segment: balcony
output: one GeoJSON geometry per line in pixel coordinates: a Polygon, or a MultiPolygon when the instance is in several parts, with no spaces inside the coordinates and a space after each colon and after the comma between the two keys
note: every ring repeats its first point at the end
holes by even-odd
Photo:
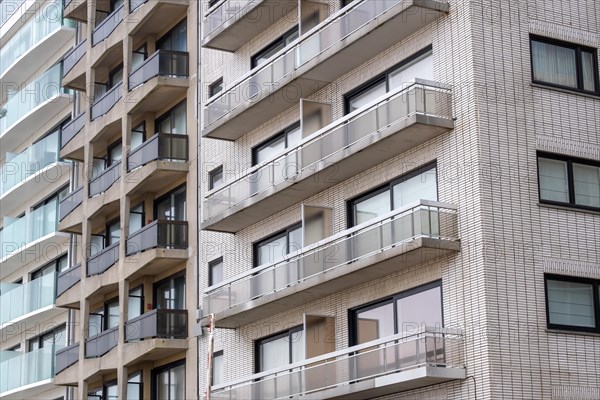
{"type": "Polygon", "coordinates": [[[0,398],[5,399],[22,399],[35,398],[37,395],[54,387],[52,382],[54,374],[54,359],[55,355],[54,348],[48,347],[28,352],[10,351],[0,350],[0,398]]]}
{"type": "Polygon", "coordinates": [[[111,109],[115,106],[122,96],[122,84],[117,84],[109,90],[92,104],[91,109],[91,117],[92,121],[97,119],[108,114],[111,109]]]}
{"type": "Polygon", "coordinates": [[[86,70],[84,62],[80,62],[86,54],[87,50],[87,40],[84,39],[71,50],[63,59],[63,86],[80,91],[86,91],[86,70]]]}
{"type": "Polygon", "coordinates": [[[28,20],[8,41],[4,42],[0,51],[0,80],[6,83],[13,83],[18,84],[27,80],[40,66],[39,60],[48,60],[61,50],[65,45],[73,40],[75,33],[75,24],[71,21],[62,18],[62,2],[54,0],[45,4],[36,11],[28,20]]]}
{"type": "Polygon", "coordinates": [[[59,203],[59,230],[62,232],[81,234],[82,232],[83,217],[81,213],[73,213],[77,208],[81,208],[83,201],[83,187],[82,187],[72,192],[59,203]]]}
{"type": "Polygon", "coordinates": [[[73,365],[79,361],[79,355],[80,343],[74,343],[60,350],[56,351],[55,364],[55,374],[57,375],[69,367],[73,365]]]}
{"type": "Polygon", "coordinates": [[[246,43],[291,11],[297,6],[297,0],[225,0],[218,3],[209,10],[204,19],[203,27],[202,46],[219,50],[234,52],[246,43]]]}
{"type": "Polygon", "coordinates": [[[88,338],[85,342],[85,358],[94,358],[101,357],[117,346],[118,342],[118,326],[105,330],[95,335],[88,338]]]}
{"type": "Polygon", "coordinates": [[[46,126],[50,118],[62,112],[67,116],[69,109],[71,93],[60,86],[61,78],[61,64],[56,64],[40,76],[12,95],[3,107],[6,111],[6,115],[0,119],[0,147],[3,152],[11,152],[23,143],[30,135],[46,126]]]}
{"type": "Polygon", "coordinates": [[[106,169],[98,176],[91,180],[89,184],[89,196],[87,212],[91,218],[96,218],[108,215],[118,210],[120,197],[120,187],[117,183],[121,177],[121,161],[118,161],[106,169]]]}
{"type": "Polygon", "coordinates": [[[85,112],[82,112],[74,118],[67,124],[63,128],[61,134],[61,145],[60,156],[61,158],[83,162],[84,158],[84,134],[78,135],[84,128],[87,121],[85,112]]]}
{"type": "Polygon", "coordinates": [[[39,254],[44,254],[45,257],[51,258],[59,256],[68,247],[68,235],[57,232],[58,214],[57,203],[51,202],[19,218],[4,217],[3,230],[0,231],[0,261],[2,265],[0,272],[0,278],[7,276],[27,263],[39,258],[39,254]]]}
{"type": "Polygon", "coordinates": [[[302,398],[321,399],[368,399],[454,380],[466,379],[466,369],[464,364],[463,335],[459,330],[426,328],[419,332],[412,334],[399,334],[297,362],[286,366],[250,376],[237,381],[212,387],[211,398],[217,399],[302,398]]]}
{"type": "Polygon", "coordinates": [[[205,108],[205,123],[202,136],[227,140],[235,140],[297,104],[300,98],[306,98],[360,65],[370,60],[388,48],[421,29],[447,13],[449,6],[445,1],[395,0],[376,1],[363,0],[353,2],[328,18],[272,57],[271,61],[252,70],[228,86],[226,90],[209,100],[205,108]]]}
{"type": "Polygon", "coordinates": [[[92,46],[95,46],[109,38],[112,32],[120,25],[123,20],[125,14],[125,10],[124,5],[121,5],[107,16],[107,17],[94,28],[92,32],[92,46]]]}
{"type": "Polygon", "coordinates": [[[58,274],[57,285],[56,298],[55,302],[58,307],[79,309],[80,304],[80,293],[74,290],[69,290],[77,285],[81,280],[81,264],[77,264],[64,271],[63,271],[58,274]]]}
{"type": "Polygon", "coordinates": [[[125,102],[128,108],[128,113],[156,112],[165,105],[175,101],[187,92],[189,84],[188,80],[189,72],[189,54],[185,52],[158,50],[147,59],[135,70],[129,76],[129,90],[125,102]]]}
{"type": "Polygon", "coordinates": [[[96,254],[90,257],[87,261],[87,275],[90,276],[98,275],[103,273],[118,262],[119,258],[119,241],[111,245],[106,247],[101,250],[96,254]]]}
{"type": "Polygon", "coordinates": [[[31,281],[24,284],[1,284],[2,293],[0,296],[0,330],[17,323],[18,330],[22,333],[29,328],[33,328],[37,324],[51,319],[63,311],[54,307],[57,274],[52,273],[31,281]]]}
{"type": "Polygon", "coordinates": [[[187,135],[157,133],[129,153],[127,160],[127,167],[128,173],[125,178],[126,193],[130,196],[141,194],[147,192],[158,192],[180,178],[186,176],[188,172],[189,146],[189,139],[187,135]]]}
{"type": "Polygon", "coordinates": [[[33,145],[17,155],[10,153],[6,153],[6,162],[1,170],[0,191],[0,200],[4,214],[8,214],[23,203],[23,199],[31,198],[50,187],[59,184],[69,176],[69,165],[59,160],[59,148],[60,132],[56,131],[33,145]]]}
{"type": "Polygon", "coordinates": [[[130,0],[130,14],[128,17],[128,29],[131,36],[135,35],[141,37],[152,35],[158,36],[169,29],[173,21],[178,21],[185,16],[189,4],[189,0],[130,0]]]}
{"type": "Polygon", "coordinates": [[[208,193],[203,205],[204,218],[201,229],[235,233],[269,216],[354,176],[452,129],[454,125],[452,118],[452,95],[449,87],[438,83],[417,79],[415,83],[405,88],[399,88],[307,136],[295,147],[289,148],[272,160],[252,168],[242,176],[208,193]]]}
{"type": "Polygon", "coordinates": [[[458,234],[458,215],[454,206],[442,203],[422,200],[331,236],[286,256],[283,260],[257,267],[206,289],[203,299],[204,314],[214,313],[217,327],[237,327],[352,287],[422,263],[441,258],[460,250],[458,234]]]}
{"type": "Polygon", "coordinates": [[[77,20],[82,22],[87,23],[87,0],[64,0],[64,14],[65,18],[77,20]]]}

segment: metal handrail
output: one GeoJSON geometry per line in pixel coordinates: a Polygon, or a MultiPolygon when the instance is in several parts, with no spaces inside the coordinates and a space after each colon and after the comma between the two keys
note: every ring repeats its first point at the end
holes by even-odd
{"type": "Polygon", "coordinates": [[[92,34],[92,47],[104,40],[108,38],[110,35],[123,20],[124,8],[124,4],[123,4],[109,14],[107,16],[104,20],[93,29],[92,34]],[[96,41],[94,35],[97,32],[111,21],[116,15],[121,14],[120,18],[115,24],[115,25],[111,31],[107,32],[106,36],[96,41]]]}

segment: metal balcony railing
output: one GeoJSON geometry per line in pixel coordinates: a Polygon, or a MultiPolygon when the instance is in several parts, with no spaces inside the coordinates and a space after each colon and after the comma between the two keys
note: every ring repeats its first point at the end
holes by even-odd
{"type": "Polygon", "coordinates": [[[55,349],[52,345],[37,350],[26,352],[0,350],[0,395],[8,391],[12,391],[19,388],[39,382],[51,379],[54,375],[54,369],[55,349]]]}
{"type": "MultiPolygon", "coordinates": [[[[362,381],[421,367],[433,367],[439,369],[464,369],[463,333],[459,330],[443,328],[439,329],[427,327],[413,334],[403,333],[387,337],[294,363],[275,369],[252,375],[236,381],[212,387],[211,397],[215,399],[274,399],[308,397],[313,396],[318,397],[318,392],[344,385],[352,385],[362,381]]],[[[407,376],[405,382],[424,378],[420,376],[407,376]]],[[[352,387],[345,386],[347,395],[352,393],[352,387]]]]}
{"type": "Polygon", "coordinates": [[[2,293],[0,296],[0,326],[35,311],[54,304],[56,293],[56,289],[57,273],[52,273],[23,284],[14,284],[2,285],[2,293]]]}
{"type": "Polygon", "coordinates": [[[91,111],[91,119],[94,120],[108,113],[121,98],[122,96],[122,83],[118,83],[92,104],[91,111]]]}
{"type": "Polygon", "coordinates": [[[162,309],[155,309],[126,322],[125,331],[125,341],[137,340],[154,338],[175,339],[186,339],[188,336],[188,326],[187,324],[188,310],[162,309]]]}
{"type": "Polygon", "coordinates": [[[158,50],[147,59],[129,75],[129,91],[140,85],[157,76],[187,78],[189,75],[189,56],[187,52],[167,50],[158,50]]]}
{"type": "Polygon", "coordinates": [[[129,5],[130,13],[134,11],[138,8],[144,4],[148,2],[148,0],[130,0],[129,5]]]}
{"type": "Polygon", "coordinates": [[[71,71],[76,64],[85,56],[87,49],[87,40],[84,39],[78,44],[64,57],[63,62],[63,77],[67,75],[67,73],[71,71]]]}
{"type": "Polygon", "coordinates": [[[55,375],[61,372],[70,366],[73,365],[79,361],[79,355],[80,343],[74,343],[62,349],[56,351],[55,360],[55,375]]]}
{"type": "Polygon", "coordinates": [[[227,22],[233,19],[239,15],[244,15],[248,10],[265,0],[225,0],[216,5],[211,8],[205,17],[205,20],[203,26],[203,38],[205,38],[227,22]]]}
{"type": "Polygon", "coordinates": [[[103,331],[96,335],[89,337],[85,342],[85,357],[88,358],[100,357],[105,354],[109,352],[112,348],[116,347],[118,343],[118,325],[109,329],[103,331]]]}
{"type": "Polygon", "coordinates": [[[232,207],[284,181],[295,181],[303,175],[313,171],[321,164],[330,164],[341,158],[349,148],[376,141],[379,133],[415,114],[427,115],[448,119],[452,118],[451,98],[452,94],[448,86],[433,82],[417,79],[415,83],[405,88],[399,88],[388,93],[359,109],[339,119],[307,137],[296,146],[285,150],[285,152],[271,161],[252,167],[246,173],[209,194],[204,201],[204,220],[212,218],[232,207]]]}
{"type": "Polygon", "coordinates": [[[74,210],[80,205],[82,204],[83,200],[83,187],[81,187],[72,192],[65,198],[60,202],[59,207],[59,220],[61,221],[74,210]]]}
{"type": "Polygon", "coordinates": [[[288,255],[283,260],[257,267],[210,287],[205,290],[203,303],[207,313],[218,313],[233,307],[296,285],[309,278],[339,268],[343,269],[346,265],[387,250],[406,242],[422,237],[451,240],[458,240],[457,212],[455,207],[448,204],[425,200],[421,200],[336,234],[288,255]]]}
{"type": "Polygon", "coordinates": [[[119,259],[119,241],[110,245],[101,250],[100,252],[91,257],[87,261],[87,275],[89,276],[101,274],[107,270],[116,263],[119,259]]]}
{"type": "Polygon", "coordinates": [[[58,297],[76,284],[81,281],[81,264],[77,264],[64,271],[63,271],[58,274],[56,296],[58,297]]]}
{"type": "Polygon", "coordinates": [[[86,113],[82,112],[73,119],[67,124],[63,128],[61,132],[61,149],[65,147],[78,133],[82,130],[86,123],[85,117],[86,113]]]}
{"type": "Polygon", "coordinates": [[[89,186],[89,197],[97,195],[107,191],[121,176],[121,161],[118,161],[106,169],[97,177],[90,181],[89,186]]]}
{"type": "Polygon", "coordinates": [[[135,232],[130,234],[127,243],[126,253],[129,255],[146,250],[154,248],[173,249],[187,249],[188,245],[188,221],[160,220],[156,220],[135,232]]]}
{"type": "Polygon", "coordinates": [[[122,21],[125,13],[124,5],[121,5],[107,16],[92,32],[92,46],[96,45],[109,37],[111,33],[115,30],[122,21]]]}
{"type": "Polygon", "coordinates": [[[189,139],[187,135],[179,134],[175,134],[157,133],[135,149],[129,153],[127,167],[129,171],[153,161],[158,160],[187,162],[189,158],[188,145],[189,139]]]}

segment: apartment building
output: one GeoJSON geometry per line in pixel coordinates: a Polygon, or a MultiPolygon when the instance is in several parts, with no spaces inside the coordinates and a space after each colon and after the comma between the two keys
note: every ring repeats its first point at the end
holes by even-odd
{"type": "Polygon", "coordinates": [[[203,326],[214,326],[214,342],[206,332],[199,340],[199,372],[199,393],[212,399],[332,398],[463,399],[599,399],[600,303],[600,85],[599,81],[600,5],[594,1],[383,0],[245,1],[202,1],[201,78],[199,292],[203,326]]]}
{"type": "Polygon", "coordinates": [[[73,93],[61,85],[62,58],[71,46],[76,30],[72,22],[63,18],[61,1],[31,1],[16,0],[2,2],[0,8],[0,202],[0,399],[62,398],[66,390],[54,384],[54,355],[67,345],[68,311],[56,306],[55,297],[58,276],[69,267],[69,235],[58,231],[59,202],[64,199],[69,190],[70,164],[62,160],[59,153],[61,132],[70,124],[73,93]]]}

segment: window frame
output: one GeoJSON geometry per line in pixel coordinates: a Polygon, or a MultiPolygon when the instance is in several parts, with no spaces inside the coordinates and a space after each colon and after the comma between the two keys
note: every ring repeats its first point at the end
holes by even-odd
{"type": "Polygon", "coordinates": [[[286,32],[252,55],[250,59],[250,69],[252,70],[257,67],[257,60],[261,58],[266,54],[273,50],[276,47],[283,44],[282,49],[286,47],[285,43],[287,39],[295,34],[299,34],[299,25],[295,25],[295,26],[287,31],[286,32]]]}
{"type": "Polygon", "coordinates": [[[214,189],[224,184],[223,165],[221,165],[217,167],[208,172],[209,177],[208,182],[208,189],[209,191],[214,189]],[[219,185],[215,185],[214,178],[215,178],[217,174],[221,174],[221,184],[219,185]]]}
{"type": "Polygon", "coordinates": [[[255,373],[260,373],[260,345],[262,344],[271,342],[281,338],[288,337],[288,364],[290,364],[292,359],[292,346],[291,346],[293,334],[304,330],[304,325],[298,325],[280,332],[258,339],[254,339],[254,358],[255,362],[254,369],[255,373]]]}
{"type": "MultiPolygon", "coordinates": [[[[188,130],[187,123],[187,99],[184,99],[176,104],[172,107],[163,113],[155,119],[155,134],[172,134],[177,135],[174,133],[172,133],[173,129],[175,126],[175,122],[174,117],[175,113],[180,107],[184,109],[186,116],[186,131],[188,130]],[[169,120],[170,128],[171,132],[159,132],[158,127],[165,121],[169,120]]],[[[178,135],[184,135],[183,133],[178,135]]],[[[187,132],[184,134],[187,135],[187,132]]]]}
{"type": "Polygon", "coordinates": [[[252,252],[253,268],[259,267],[258,260],[258,248],[262,245],[269,242],[282,237],[286,237],[286,246],[289,247],[289,243],[288,241],[290,232],[302,227],[302,221],[300,221],[287,227],[261,239],[257,241],[252,243],[252,252]]]}
{"type": "MultiPolygon", "coordinates": [[[[159,309],[157,301],[159,296],[158,297],[158,292],[161,286],[168,282],[169,284],[169,288],[173,288],[176,286],[174,284],[176,279],[183,277],[184,286],[183,299],[184,307],[182,310],[186,310],[188,306],[187,303],[186,294],[187,286],[185,270],[182,270],[162,279],[158,281],[153,283],[152,288],[152,303],[153,309],[159,309]]],[[[160,309],[176,310],[180,310],[176,308],[162,308],[160,309]]]]}
{"type": "Polygon", "coordinates": [[[544,291],[545,297],[546,319],[547,328],[557,330],[577,332],[600,333],[600,280],[589,278],[555,274],[544,274],[544,291]],[[593,292],[593,302],[595,323],[596,327],[592,328],[570,325],[555,324],[550,322],[549,298],[548,293],[548,282],[549,280],[574,283],[589,284],[592,286],[593,292]]]}
{"type": "Polygon", "coordinates": [[[209,85],[208,91],[209,95],[209,98],[211,98],[219,93],[223,92],[224,87],[223,86],[223,77],[220,77],[209,85]],[[220,86],[220,90],[219,91],[215,91],[215,89],[220,86]]]}
{"type": "Polygon", "coordinates": [[[283,137],[284,139],[284,149],[288,149],[289,145],[289,133],[301,127],[301,122],[297,121],[284,129],[273,135],[267,139],[252,147],[251,152],[251,156],[252,166],[258,165],[257,159],[258,157],[258,153],[273,143],[279,140],[283,137]]]}
{"type": "Polygon", "coordinates": [[[570,208],[594,211],[600,211],[600,207],[595,207],[575,203],[575,186],[573,168],[573,163],[600,168],[600,161],[585,159],[558,154],[538,151],[536,155],[537,178],[538,196],[538,200],[540,204],[545,204],[570,208]],[[539,162],[540,158],[566,162],[567,170],[567,182],[569,202],[562,202],[551,200],[542,199],[541,194],[540,170],[540,166],[539,162]]]}
{"type": "MultiPolygon", "coordinates": [[[[174,204],[172,196],[174,196],[178,192],[183,189],[186,194],[186,204],[188,200],[187,197],[187,188],[186,183],[184,183],[170,190],[164,194],[160,196],[153,201],[153,221],[158,220],[158,205],[165,200],[169,198],[171,202],[171,206],[174,204]]],[[[169,219],[172,221],[188,221],[187,211],[184,219],[169,219]]]]}
{"type": "Polygon", "coordinates": [[[531,34],[529,37],[530,63],[531,81],[534,84],[553,88],[557,88],[591,95],[600,96],[600,79],[598,69],[598,50],[595,48],[582,45],[557,39],[531,34]],[[533,45],[534,41],[575,50],[576,64],[576,74],[577,88],[556,84],[551,82],[539,81],[534,78],[533,45]],[[593,67],[594,77],[595,91],[591,91],[583,89],[583,74],[581,58],[582,51],[592,53],[594,65],[593,67]]]}
{"type": "Polygon", "coordinates": [[[213,275],[213,268],[214,266],[219,264],[223,264],[223,258],[222,256],[213,260],[208,263],[208,285],[209,287],[219,283],[221,282],[214,282],[213,275]]]}
{"type": "Polygon", "coordinates": [[[151,398],[156,400],[157,396],[157,376],[162,373],[183,365],[184,367],[183,379],[184,393],[187,385],[186,378],[186,374],[187,372],[185,367],[186,365],[186,358],[179,360],[166,364],[156,367],[151,370],[151,398]]]}
{"type": "Polygon", "coordinates": [[[68,335],[67,331],[67,327],[66,323],[63,323],[54,327],[51,329],[41,333],[29,339],[27,339],[25,348],[27,349],[26,353],[32,352],[31,345],[35,342],[39,344],[38,350],[44,348],[44,340],[43,338],[48,336],[52,334],[54,340],[52,345],[55,346],[56,344],[56,333],[59,331],[64,330],[64,336],[65,334],[64,342],[66,347],[68,342],[66,335],[68,335]]]}
{"type": "MultiPolygon", "coordinates": [[[[211,386],[215,386],[214,377],[214,369],[215,371],[214,364],[215,366],[214,361],[216,357],[224,357],[224,352],[223,350],[218,350],[220,351],[216,351],[213,353],[211,361],[212,361],[212,367],[211,365],[212,370],[211,377],[211,386]]],[[[223,365],[224,363],[224,358],[223,359],[223,365]]]]}
{"type": "Polygon", "coordinates": [[[53,260],[34,270],[29,274],[29,282],[42,277],[43,275],[37,276],[44,270],[50,267],[54,267],[54,270],[57,274],[61,272],[60,267],[60,263],[63,259],[68,261],[68,254],[66,253],[57,257],[53,260]]]}

